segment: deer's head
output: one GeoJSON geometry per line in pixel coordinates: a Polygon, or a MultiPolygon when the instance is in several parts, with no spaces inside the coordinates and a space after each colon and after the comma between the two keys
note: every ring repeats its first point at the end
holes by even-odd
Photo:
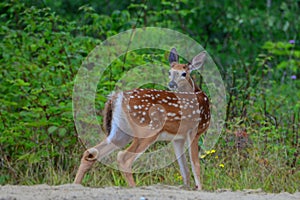
{"type": "Polygon", "coordinates": [[[182,91],[189,92],[194,92],[196,88],[198,88],[194,83],[190,75],[192,71],[201,68],[205,61],[206,55],[205,51],[198,54],[198,55],[193,58],[191,63],[187,64],[180,64],[178,63],[179,57],[177,52],[175,48],[173,48],[170,53],[169,57],[169,61],[171,68],[169,72],[169,76],[170,80],[169,85],[168,84],[170,90],[182,91]]]}

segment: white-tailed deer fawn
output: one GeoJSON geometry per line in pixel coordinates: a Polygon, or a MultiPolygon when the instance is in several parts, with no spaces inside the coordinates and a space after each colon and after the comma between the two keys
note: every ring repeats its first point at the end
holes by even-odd
{"type": "Polygon", "coordinates": [[[190,175],[184,151],[184,145],[187,140],[189,147],[189,152],[196,188],[201,189],[200,176],[200,170],[198,142],[199,136],[208,129],[210,121],[210,109],[208,97],[199,88],[194,82],[190,75],[191,71],[200,68],[206,60],[206,53],[202,52],[193,58],[191,64],[178,64],[179,57],[174,47],[170,52],[169,59],[171,67],[169,74],[170,81],[169,88],[175,91],[167,91],[148,89],[138,89],[116,93],[111,96],[105,105],[104,114],[104,125],[107,135],[106,139],[96,146],[85,151],[74,182],[80,184],[85,174],[91,167],[96,160],[100,160],[115,150],[123,147],[132,141],[131,145],[125,150],[118,153],[117,159],[120,169],[123,173],[126,180],[130,186],[135,186],[131,168],[134,161],[152,144],[156,141],[172,141],[183,179],[185,185],[190,186],[190,175]]]}

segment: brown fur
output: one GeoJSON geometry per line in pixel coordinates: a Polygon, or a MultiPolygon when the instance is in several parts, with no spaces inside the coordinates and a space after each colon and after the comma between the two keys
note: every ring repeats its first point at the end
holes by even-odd
{"type": "Polygon", "coordinates": [[[105,107],[103,111],[103,127],[107,136],[109,136],[111,129],[112,113],[112,100],[110,99],[105,103],[105,107]]]}

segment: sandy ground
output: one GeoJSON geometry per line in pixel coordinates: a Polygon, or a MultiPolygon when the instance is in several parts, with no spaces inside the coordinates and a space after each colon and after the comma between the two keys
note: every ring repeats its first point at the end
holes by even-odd
{"type": "Polygon", "coordinates": [[[300,192],[294,193],[295,194],[283,193],[275,194],[265,193],[260,190],[246,190],[233,192],[228,190],[221,190],[216,192],[196,191],[192,191],[181,189],[177,187],[161,185],[133,188],[108,187],[104,188],[90,188],[77,185],[67,184],[69,185],[51,186],[46,185],[24,186],[12,186],[10,185],[0,186],[0,200],[70,200],[68,199],[79,200],[113,199],[144,200],[167,199],[175,199],[179,200],[183,199],[213,200],[217,199],[224,200],[233,200],[235,199],[244,200],[300,200],[300,192]]]}

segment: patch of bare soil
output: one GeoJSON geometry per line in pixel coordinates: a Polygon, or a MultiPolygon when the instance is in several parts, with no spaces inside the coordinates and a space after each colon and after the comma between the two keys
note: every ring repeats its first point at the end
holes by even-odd
{"type": "Polygon", "coordinates": [[[300,200],[300,192],[292,194],[286,193],[285,192],[276,194],[265,193],[260,190],[246,190],[240,191],[220,190],[216,192],[194,191],[185,190],[178,187],[173,186],[157,185],[144,187],[130,188],[113,187],[95,188],[84,187],[80,185],[68,184],[67,185],[51,186],[46,185],[24,186],[14,186],[10,185],[0,186],[0,200],[58,200],[93,200],[104,199],[111,200],[120,199],[137,200],[176,199],[180,200],[183,199],[188,199],[192,200],[196,199],[201,200],[232,200],[236,199],[243,200],[300,200]]]}

